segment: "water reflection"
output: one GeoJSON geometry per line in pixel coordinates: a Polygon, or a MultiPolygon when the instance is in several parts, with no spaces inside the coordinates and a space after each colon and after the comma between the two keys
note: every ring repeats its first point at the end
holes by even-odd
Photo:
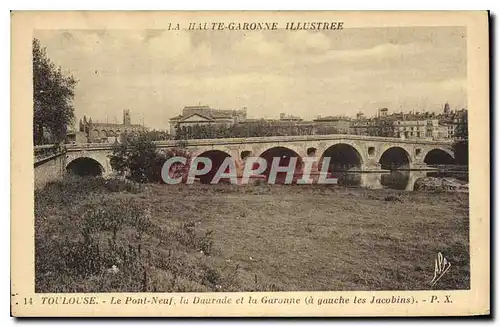
{"type": "Polygon", "coordinates": [[[334,173],[338,180],[339,185],[350,186],[357,186],[372,189],[379,189],[386,188],[400,190],[413,191],[415,183],[419,178],[432,177],[445,177],[456,178],[463,181],[468,181],[468,173],[465,171],[416,171],[394,170],[395,171],[381,173],[371,172],[367,173],[353,172],[340,172],[334,173]]]}
{"type": "Polygon", "coordinates": [[[381,184],[388,188],[399,190],[407,190],[407,189],[411,190],[413,189],[412,185],[416,179],[427,176],[425,172],[417,171],[392,171],[388,174],[381,174],[381,184]]]}

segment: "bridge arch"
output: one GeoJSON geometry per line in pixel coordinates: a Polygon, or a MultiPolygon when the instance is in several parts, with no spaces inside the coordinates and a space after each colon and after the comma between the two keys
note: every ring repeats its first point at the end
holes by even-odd
{"type": "MultiPolygon", "coordinates": [[[[268,178],[274,157],[280,157],[279,166],[287,166],[289,163],[291,158],[297,158],[297,162],[295,168],[295,174],[297,175],[301,171],[303,163],[303,159],[298,152],[288,147],[282,146],[277,146],[266,149],[258,156],[265,159],[267,163],[266,169],[262,174],[268,178]]],[[[276,183],[278,183],[285,179],[286,173],[278,173],[276,177],[276,183]]]]}
{"type": "Polygon", "coordinates": [[[378,161],[381,165],[381,168],[390,170],[397,169],[410,169],[412,162],[411,156],[407,150],[399,146],[391,146],[383,151],[378,161]]]}
{"type": "Polygon", "coordinates": [[[363,158],[362,153],[356,146],[346,143],[337,143],[332,145],[325,150],[321,156],[319,161],[320,168],[325,157],[329,157],[330,159],[329,167],[328,172],[339,171],[360,170],[364,162],[363,158]]]}
{"type": "MultiPolygon", "coordinates": [[[[230,154],[224,151],[220,150],[206,150],[195,156],[194,155],[192,159],[199,157],[208,158],[212,161],[212,166],[210,170],[207,174],[201,175],[197,175],[201,183],[205,184],[209,184],[213,179],[216,173],[226,158],[233,158],[230,154]]],[[[227,179],[221,179],[219,183],[226,183],[230,181],[227,179]]],[[[200,169],[204,166],[200,162],[198,168],[200,169]]],[[[224,171],[228,173],[228,170],[224,171]]],[[[236,165],[236,160],[235,163],[236,165]]]]}
{"type": "Polygon", "coordinates": [[[101,176],[105,171],[104,166],[95,159],[88,157],[79,157],[69,162],[66,166],[66,172],[72,174],[80,176],[101,176]]]}
{"type": "Polygon", "coordinates": [[[454,164],[455,162],[454,155],[452,151],[451,150],[447,150],[440,148],[434,148],[427,152],[424,158],[424,162],[428,165],[439,165],[454,164]]]}

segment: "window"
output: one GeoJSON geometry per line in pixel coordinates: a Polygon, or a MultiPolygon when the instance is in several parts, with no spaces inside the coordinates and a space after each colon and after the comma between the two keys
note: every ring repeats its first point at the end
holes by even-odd
{"type": "Polygon", "coordinates": [[[375,153],[375,147],[372,146],[368,148],[368,154],[369,156],[373,156],[375,153]]]}

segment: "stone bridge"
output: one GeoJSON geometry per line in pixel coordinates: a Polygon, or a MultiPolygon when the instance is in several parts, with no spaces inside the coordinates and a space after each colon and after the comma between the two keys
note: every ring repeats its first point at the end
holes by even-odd
{"type": "MultiPolygon", "coordinates": [[[[300,163],[304,157],[316,157],[320,163],[324,157],[330,157],[330,166],[334,169],[340,171],[347,171],[374,172],[388,170],[428,170],[430,165],[447,164],[454,164],[454,156],[451,141],[409,140],[394,138],[375,137],[351,135],[315,135],[313,136],[287,136],[221,139],[203,139],[182,141],[182,145],[191,153],[192,157],[198,156],[209,157],[220,164],[224,158],[230,156],[237,160],[243,160],[249,156],[262,157],[269,161],[274,157],[297,157],[300,163]]],[[[72,144],[66,146],[66,170],[84,174],[91,173],[107,174],[111,172],[111,167],[109,157],[113,145],[107,144],[72,144]]],[[[180,146],[180,141],[162,141],[156,143],[159,152],[180,146]]]]}

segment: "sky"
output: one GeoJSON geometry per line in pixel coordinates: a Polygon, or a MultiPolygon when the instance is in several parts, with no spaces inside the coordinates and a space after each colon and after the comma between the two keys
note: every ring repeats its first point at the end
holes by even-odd
{"type": "Polygon", "coordinates": [[[85,115],[94,121],[122,123],[123,109],[130,109],[133,123],[143,123],[149,128],[168,129],[169,119],[179,114],[184,106],[201,104],[220,109],[236,109],[247,108],[249,118],[278,118],[281,112],[309,119],[319,116],[344,115],[354,117],[359,110],[369,116],[375,115],[378,108],[386,107],[391,111],[441,111],[446,101],[454,109],[466,108],[466,30],[462,27],[390,27],[386,28],[347,28],[341,31],[197,31],[139,30],[37,30],[34,34],[46,48],[49,58],[67,74],[72,74],[78,81],[74,102],[77,121],[85,115]]]}

